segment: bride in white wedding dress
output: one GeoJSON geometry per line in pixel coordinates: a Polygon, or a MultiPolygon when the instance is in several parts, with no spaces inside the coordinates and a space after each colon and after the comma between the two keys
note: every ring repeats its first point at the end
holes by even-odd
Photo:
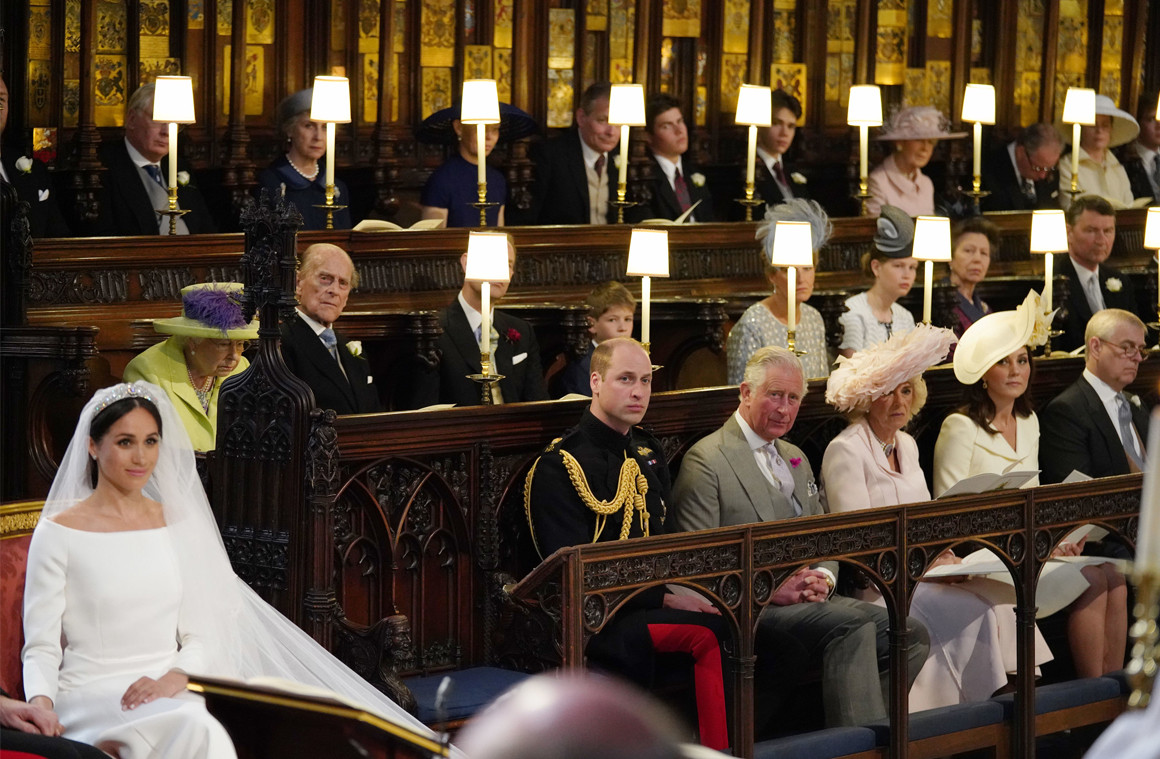
{"type": "Polygon", "coordinates": [[[200,697],[186,691],[187,673],[240,678],[279,677],[334,691],[422,735],[434,737],[432,732],[345,666],[256,595],[232,571],[195,468],[190,441],[163,391],[146,382],[101,389],[85,408],[48,497],[29,549],[24,615],[24,687],[27,700],[55,711],[67,737],[89,743],[123,759],[231,759],[236,754],[225,730],[207,711],[200,697]]]}

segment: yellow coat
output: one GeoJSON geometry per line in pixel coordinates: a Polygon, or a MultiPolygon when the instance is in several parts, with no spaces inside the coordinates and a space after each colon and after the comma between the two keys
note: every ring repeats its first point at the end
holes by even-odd
{"type": "MultiPolygon", "coordinates": [[[[129,362],[123,374],[123,381],[128,382],[143,380],[157,385],[167,393],[191,440],[194,451],[212,451],[216,445],[216,422],[219,394],[223,379],[216,381],[211,392],[208,414],[204,411],[190,382],[182,348],[183,337],[173,336],[147,349],[129,362]]],[[[249,368],[249,361],[243,357],[239,357],[239,364],[229,376],[233,376],[249,368]]]]}

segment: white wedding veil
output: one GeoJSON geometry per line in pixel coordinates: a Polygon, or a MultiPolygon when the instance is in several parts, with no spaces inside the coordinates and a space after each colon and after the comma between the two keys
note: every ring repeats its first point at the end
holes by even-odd
{"type": "Polygon", "coordinates": [[[100,389],[85,406],[47,498],[41,518],[49,519],[91,495],[88,447],[90,426],[96,414],[112,403],[133,396],[146,398],[154,403],[162,418],[162,442],[156,467],[143,493],[163,505],[166,524],[170,528],[181,571],[185,601],[204,632],[207,671],[190,674],[247,679],[255,677],[281,678],[332,691],[422,735],[436,739],[433,732],[324,649],[321,645],[264,601],[234,573],[196,469],[193,449],[182,423],[163,389],[142,381],[100,389]]]}

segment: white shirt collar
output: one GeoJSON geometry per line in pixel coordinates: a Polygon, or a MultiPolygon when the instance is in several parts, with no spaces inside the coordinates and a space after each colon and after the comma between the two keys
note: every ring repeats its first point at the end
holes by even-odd
{"type": "Polygon", "coordinates": [[[299,315],[308,326],[314,331],[316,335],[320,335],[328,327],[315,319],[309,316],[304,312],[302,311],[301,307],[297,307],[296,309],[299,315]]]}
{"type": "Polygon", "coordinates": [[[735,412],[734,416],[744,435],[748,444],[752,450],[756,451],[765,447],[775,441],[768,441],[763,438],[754,431],[740,413],[739,409],[735,412]]]}
{"type": "MultiPolygon", "coordinates": [[[[1013,141],[1007,145],[1007,152],[1015,172],[1015,176],[1021,187],[1025,185],[1029,180],[1020,173],[1019,167],[1015,156],[1016,142],[1013,141]]],[[[1034,180],[1030,180],[1030,181],[1034,184],[1034,180]]]]}
{"type": "Polygon", "coordinates": [[[670,186],[674,185],[675,179],[675,172],[679,169],[683,170],[680,156],[675,163],[667,158],[658,154],[653,153],[653,157],[659,165],[667,180],[670,186]]]}
{"type": "Polygon", "coordinates": [[[1090,270],[1086,267],[1078,263],[1069,253],[1068,258],[1080,281],[1086,292],[1089,280],[1094,277],[1097,278],[1097,285],[1099,274],[1099,265],[1094,272],[1090,270]]]}
{"type": "Polygon", "coordinates": [[[758,146],[756,150],[757,154],[776,181],[776,175],[774,172],[774,167],[776,164],[781,162],[781,155],[773,155],[760,146],[758,146]]]}
{"type": "Polygon", "coordinates": [[[1114,409],[1115,398],[1120,394],[1113,388],[1085,367],[1082,374],[1083,378],[1088,381],[1099,397],[1101,401],[1106,407],[1112,404],[1114,409]]]}
{"type": "Polygon", "coordinates": [[[1154,161],[1159,151],[1149,149],[1137,141],[1134,145],[1135,150],[1137,155],[1141,160],[1146,173],[1151,177],[1151,173],[1154,161]]]}
{"type": "Polygon", "coordinates": [[[139,169],[149,165],[160,166],[159,162],[155,163],[145,157],[125,138],[124,142],[130,159],[139,169]]]}
{"type": "MultiPolygon", "coordinates": [[[[482,316],[480,312],[469,304],[466,300],[461,289],[458,295],[458,301],[464,312],[473,335],[476,330],[482,326],[482,316]]],[[[492,323],[494,327],[494,305],[491,310],[492,314],[492,323]]]]}
{"type": "MultiPolygon", "coordinates": [[[[594,170],[596,162],[600,156],[604,154],[597,151],[590,147],[581,136],[580,141],[583,154],[583,159],[586,166],[594,170]]],[[[607,174],[609,169],[609,162],[606,158],[604,169],[604,173],[607,174]]]]}

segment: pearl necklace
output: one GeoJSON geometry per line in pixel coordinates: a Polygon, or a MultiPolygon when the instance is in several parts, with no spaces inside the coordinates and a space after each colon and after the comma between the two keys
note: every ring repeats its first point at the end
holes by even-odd
{"type": "Polygon", "coordinates": [[[294,170],[297,173],[305,179],[312,182],[317,178],[319,171],[319,167],[317,159],[314,163],[312,174],[308,175],[301,171],[291,159],[289,154],[285,154],[289,164],[294,170]]]}
{"type": "Polygon", "coordinates": [[[893,453],[896,447],[895,442],[885,443],[880,440],[868,423],[866,427],[870,430],[871,434],[874,439],[882,449],[885,457],[889,459],[893,453]]]}
{"type": "Polygon", "coordinates": [[[208,414],[210,405],[210,397],[216,378],[214,375],[210,375],[200,389],[194,381],[191,369],[187,366],[187,373],[190,383],[193,388],[204,411],[208,414]]]}

